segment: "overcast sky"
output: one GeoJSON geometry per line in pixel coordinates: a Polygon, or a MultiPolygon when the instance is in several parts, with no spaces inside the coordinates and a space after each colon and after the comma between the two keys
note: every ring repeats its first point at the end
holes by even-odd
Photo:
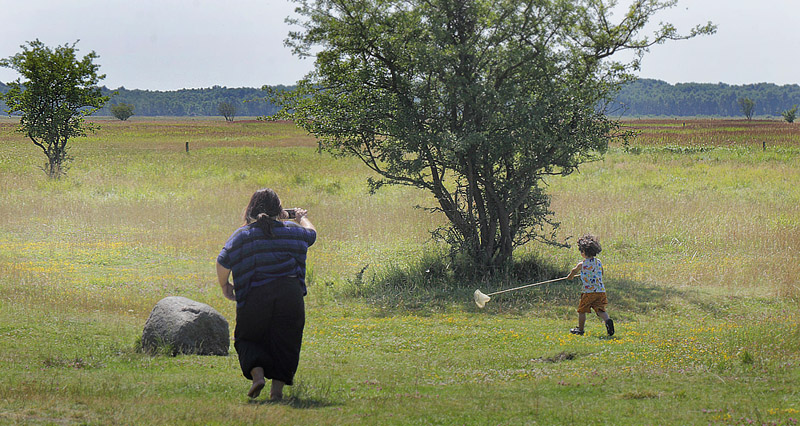
{"type": "MultiPolygon", "coordinates": [[[[260,87],[265,84],[293,84],[313,67],[312,60],[295,58],[283,44],[290,27],[283,20],[294,12],[294,4],[285,0],[0,0],[0,9],[4,17],[0,32],[0,57],[6,58],[19,52],[22,44],[37,38],[50,47],[80,40],[77,47],[81,56],[93,50],[100,56],[96,62],[108,77],[100,83],[110,88],[169,90],[210,87],[216,85],[231,87],[260,87]]],[[[671,22],[685,32],[695,25],[712,21],[719,26],[717,34],[653,47],[644,59],[639,77],[665,80],[670,83],[699,82],[742,84],[765,82],[780,84],[800,84],[797,20],[800,16],[800,0],[680,0],[678,6],[662,13],[654,20],[671,22]]],[[[7,82],[19,77],[14,71],[0,67],[0,81],[7,82]]],[[[621,5],[631,1],[620,0],[621,5]]]]}

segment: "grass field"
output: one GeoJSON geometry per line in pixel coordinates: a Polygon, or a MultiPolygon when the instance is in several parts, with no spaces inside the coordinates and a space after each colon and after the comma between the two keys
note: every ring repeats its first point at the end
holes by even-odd
{"type": "Polygon", "coordinates": [[[385,188],[373,196],[367,193],[368,171],[356,161],[317,153],[315,141],[289,123],[225,122],[220,119],[132,119],[126,122],[98,120],[99,130],[91,137],[73,141],[68,178],[50,182],[40,169],[45,156],[15,131],[11,119],[0,121],[0,424],[614,424],[744,424],[795,425],[800,417],[800,352],[798,255],[800,230],[800,127],[774,121],[684,120],[634,120],[626,124],[640,135],[627,144],[614,143],[603,160],[585,165],[578,174],[548,181],[561,239],[572,241],[587,231],[600,237],[611,313],[618,333],[609,339],[597,318],[588,318],[586,337],[572,336],[567,330],[576,324],[577,284],[563,282],[497,296],[481,311],[470,300],[476,287],[486,292],[565,274],[580,258],[577,250],[532,245],[518,250],[520,260],[536,265],[525,282],[453,282],[449,265],[428,232],[444,220],[413,206],[433,204],[430,195],[408,188],[385,188]],[[233,324],[236,312],[215,283],[214,262],[223,242],[241,223],[241,213],[254,189],[272,186],[287,206],[307,207],[320,235],[309,253],[308,315],[299,372],[283,403],[248,402],[249,382],[240,375],[234,351],[227,357],[145,355],[135,348],[151,308],[164,296],[179,295],[210,304],[233,324]]]}

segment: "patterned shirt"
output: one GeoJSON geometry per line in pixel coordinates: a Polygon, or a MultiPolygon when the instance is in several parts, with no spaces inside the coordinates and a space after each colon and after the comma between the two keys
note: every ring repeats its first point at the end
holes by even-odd
{"type": "Polygon", "coordinates": [[[595,257],[585,258],[582,264],[580,277],[583,285],[583,293],[594,293],[605,292],[605,290],[602,278],[603,274],[603,270],[601,262],[595,257]]]}
{"type": "Polygon", "coordinates": [[[295,276],[300,280],[305,294],[306,257],[308,248],[315,242],[316,232],[289,221],[272,221],[272,237],[267,237],[262,229],[254,224],[243,226],[233,233],[224,246],[216,260],[220,265],[232,271],[234,288],[238,307],[243,306],[247,294],[251,288],[267,284],[280,277],[295,276]]]}

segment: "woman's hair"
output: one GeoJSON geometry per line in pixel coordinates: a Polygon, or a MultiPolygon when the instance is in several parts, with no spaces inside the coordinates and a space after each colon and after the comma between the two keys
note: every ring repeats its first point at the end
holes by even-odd
{"type": "Polygon", "coordinates": [[[277,194],[272,190],[268,188],[263,188],[255,192],[252,196],[244,214],[244,222],[246,225],[253,224],[263,229],[267,235],[272,235],[271,226],[272,220],[277,219],[282,211],[282,207],[281,202],[277,194]]]}
{"type": "Polygon", "coordinates": [[[602,249],[596,237],[590,234],[587,234],[578,239],[578,245],[579,251],[589,257],[593,257],[600,253],[602,249]]]}

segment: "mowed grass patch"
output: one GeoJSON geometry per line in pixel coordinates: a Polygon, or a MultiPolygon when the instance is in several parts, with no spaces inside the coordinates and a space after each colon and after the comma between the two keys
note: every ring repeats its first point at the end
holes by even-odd
{"type": "Polygon", "coordinates": [[[605,338],[601,324],[589,322],[586,337],[565,334],[562,320],[465,312],[420,316],[412,313],[385,317],[353,300],[324,308],[311,305],[297,384],[287,390],[287,400],[280,404],[249,403],[244,395],[246,381],[238,376],[235,357],[148,356],[118,343],[134,338],[139,330],[123,320],[87,313],[76,316],[67,312],[39,313],[32,309],[3,311],[3,324],[16,323],[26,318],[41,327],[4,327],[4,336],[14,334],[39,352],[8,345],[15,367],[2,373],[5,419],[38,422],[240,424],[255,421],[336,424],[365,423],[484,423],[488,415],[500,423],[528,423],[563,424],[578,420],[590,424],[640,424],[642,417],[677,424],[745,418],[787,423],[796,409],[797,330],[773,302],[722,302],[717,306],[758,313],[751,323],[721,323],[708,307],[694,307],[679,315],[655,315],[624,322],[617,337],[605,338]],[[215,409],[192,409],[200,401],[214,405],[215,409]]]}
{"type": "MultiPolygon", "coordinates": [[[[433,205],[429,195],[409,188],[386,188],[369,196],[365,180],[372,175],[358,162],[318,153],[314,141],[287,123],[224,123],[213,120],[139,120],[126,122],[102,121],[96,134],[75,144],[68,178],[50,182],[38,168],[44,155],[8,127],[0,128],[0,347],[0,423],[45,424],[534,424],[704,424],[793,423],[800,415],[800,336],[797,329],[797,282],[787,257],[797,245],[797,157],[790,154],[798,144],[769,148],[754,143],[738,148],[716,146],[678,150],[641,140],[641,153],[614,146],[603,160],[586,165],[578,175],[548,181],[561,239],[592,231],[601,237],[611,313],[617,324],[618,335],[608,339],[601,323],[591,315],[583,338],[567,333],[576,321],[577,290],[574,283],[558,283],[495,296],[482,311],[470,301],[476,287],[489,293],[518,283],[453,281],[452,267],[427,232],[444,223],[442,217],[413,207],[433,205]],[[286,206],[307,207],[320,235],[309,255],[308,318],[297,381],[283,403],[248,402],[235,355],[220,357],[145,355],[134,349],[150,309],[164,296],[181,295],[212,305],[234,325],[234,307],[219,294],[213,263],[223,242],[241,222],[242,211],[253,191],[264,185],[277,190],[286,206]]],[[[530,281],[565,272],[580,259],[576,250],[530,245],[519,251],[520,260],[532,262],[530,281]]]]}

